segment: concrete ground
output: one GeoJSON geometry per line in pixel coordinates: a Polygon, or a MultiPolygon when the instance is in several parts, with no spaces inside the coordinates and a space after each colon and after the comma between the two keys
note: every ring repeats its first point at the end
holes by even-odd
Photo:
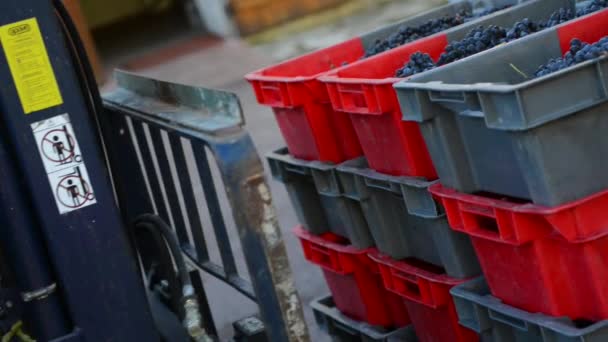
{"type": "MultiPolygon", "coordinates": [[[[100,42],[104,59],[112,65],[122,65],[143,74],[163,80],[207,87],[224,89],[235,93],[240,97],[246,118],[246,127],[252,136],[260,156],[285,145],[270,108],[258,105],[249,86],[243,79],[243,75],[251,71],[301,53],[333,44],[352,36],[406,16],[425,10],[442,2],[441,0],[411,0],[407,1],[396,1],[373,6],[363,14],[356,14],[304,32],[294,33],[284,37],[278,36],[272,41],[253,47],[242,41],[234,40],[220,42],[186,34],[171,40],[177,43],[157,42],[159,49],[153,49],[148,46],[141,49],[145,54],[133,55],[133,47],[125,44],[117,49],[125,49],[129,54],[108,51],[113,42],[100,42]],[[168,55],[161,50],[168,48],[180,52],[167,59],[150,57],[155,54],[168,55]]],[[[296,216],[283,185],[274,181],[268,176],[284,238],[287,248],[296,284],[305,307],[305,313],[312,341],[326,341],[330,340],[317,328],[308,304],[314,299],[329,293],[319,269],[304,260],[299,243],[290,230],[298,224],[296,216]]],[[[231,322],[256,312],[256,306],[209,276],[205,281],[216,324],[221,332],[222,341],[232,336],[231,322]]],[[[239,270],[246,272],[238,244],[233,247],[239,261],[239,270]]],[[[226,215],[233,242],[238,240],[230,215],[226,215]]],[[[211,251],[213,260],[219,260],[219,256],[211,251]]],[[[205,234],[214,235],[210,231],[205,234]]]]}

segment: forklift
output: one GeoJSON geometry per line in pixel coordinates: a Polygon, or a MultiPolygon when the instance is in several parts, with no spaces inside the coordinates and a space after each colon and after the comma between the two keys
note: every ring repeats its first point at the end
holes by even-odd
{"type": "Polygon", "coordinates": [[[117,89],[101,97],[82,43],[72,20],[60,0],[4,0],[0,1],[0,227],[0,342],[24,341],[86,342],[99,341],[215,341],[218,337],[202,279],[204,273],[218,279],[259,305],[259,315],[234,322],[235,341],[308,341],[308,334],[261,161],[244,127],[243,113],[236,95],[225,92],[164,82],[122,72],[116,72],[117,89]],[[238,273],[225,215],[232,215],[250,277],[238,273]],[[211,247],[221,255],[221,263],[212,262],[209,253],[211,247]],[[210,246],[207,231],[213,231],[217,246],[210,246]],[[229,208],[219,202],[223,195],[228,200],[229,208]]]}

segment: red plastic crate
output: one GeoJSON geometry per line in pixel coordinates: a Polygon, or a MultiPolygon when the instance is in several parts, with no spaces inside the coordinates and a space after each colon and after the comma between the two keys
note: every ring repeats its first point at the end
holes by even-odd
{"type": "Polygon", "coordinates": [[[492,293],[507,304],[527,311],[556,316],[566,316],[572,319],[597,321],[608,319],[608,235],[608,216],[605,211],[608,206],[608,191],[562,206],[551,208],[504,199],[498,199],[476,195],[463,194],[437,184],[430,188],[431,192],[442,201],[451,227],[470,236],[492,293]]]}
{"type": "Polygon", "coordinates": [[[368,258],[369,249],[359,250],[344,244],[346,240],[336,235],[329,233],[319,236],[314,236],[299,226],[294,229],[294,234],[300,238],[305,258],[309,261],[321,267],[337,308],[344,314],[358,321],[364,321],[370,324],[385,327],[402,327],[410,324],[410,320],[404,305],[395,295],[385,289],[382,284],[382,280],[377,265],[368,258]]]}
{"type": "Polygon", "coordinates": [[[608,20],[608,10],[601,10],[588,15],[571,21],[565,24],[560,25],[557,29],[558,36],[560,41],[561,49],[564,54],[569,51],[572,39],[577,38],[584,42],[593,43],[598,41],[605,36],[607,30],[605,24],[608,20]]]}
{"type": "Polygon", "coordinates": [[[361,38],[356,38],[328,48],[289,60],[280,64],[251,73],[246,76],[253,88],[259,103],[272,107],[281,132],[292,155],[301,159],[338,163],[361,156],[362,152],[351,122],[345,113],[336,113],[331,106],[325,86],[316,79],[326,72],[357,60],[365,53],[361,38]]]}
{"type": "Polygon", "coordinates": [[[371,252],[370,256],[379,266],[384,284],[386,288],[401,297],[405,304],[420,342],[474,342],[479,341],[479,337],[475,332],[460,325],[454,303],[449,291],[453,287],[467,281],[459,279],[448,277],[443,270],[435,266],[412,261],[397,261],[378,252],[371,252]]]}
{"type": "Polygon", "coordinates": [[[404,176],[417,176],[432,180],[438,178],[417,123],[402,121],[402,115],[393,84],[404,79],[394,77],[395,72],[407,61],[412,54],[419,51],[427,53],[436,61],[449,43],[446,34],[437,34],[436,35],[413,42],[369,59],[363,60],[318,78],[326,84],[333,107],[337,112],[349,114],[365,155],[371,168],[385,174],[404,176]]]}
{"type": "Polygon", "coordinates": [[[245,78],[251,83],[259,103],[273,107],[277,121],[291,154],[300,159],[339,163],[363,155],[349,115],[333,111],[326,88],[317,78],[323,75],[339,69],[345,64],[353,64],[365,55],[365,49],[371,47],[377,39],[385,38],[402,26],[417,26],[429,20],[472,10],[471,4],[463,2],[444,5],[391,24],[342,43],[248,74],[245,78]]]}

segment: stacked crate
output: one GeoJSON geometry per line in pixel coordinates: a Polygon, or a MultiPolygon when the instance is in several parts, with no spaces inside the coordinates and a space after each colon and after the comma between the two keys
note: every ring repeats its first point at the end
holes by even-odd
{"type": "MultiPolygon", "coordinates": [[[[378,239],[397,254],[403,254],[391,240],[392,224],[400,224],[405,220],[415,223],[418,231],[431,239],[433,235],[459,235],[469,252],[467,256],[473,265],[471,276],[479,274],[479,267],[467,237],[463,234],[451,232],[442,211],[426,190],[432,182],[406,177],[402,178],[377,174],[367,168],[360,144],[348,114],[333,109],[326,86],[318,78],[340,68],[343,64],[356,63],[372,48],[378,39],[386,38],[402,26],[416,26],[438,18],[457,15],[463,11],[473,12],[472,4],[466,2],[442,7],[378,30],[335,46],[255,72],[247,76],[260,103],[272,107],[283,136],[288,146],[269,155],[268,160],[274,177],[285,184],[301,225],[294,231],[301,241],[305,256],[311,262],[321,267],[332,294],[332,298],[316,301],[315,312],[322,325],[335,336],[342,326],[343,333],[348,335],[355,331],[360,338],[376,340],[392,339],[396,336],[411,336],[410,318],[404,302],[399,295],[385,288],[378,264],[369,257],[378,239]],[[393,223],[380,211],[385,204],[395,207],[393,223]],[[409,191],[407,198],[411,200],[410,211],[421,213],[422,219],[408,213],[403,196],[409,191]],[[422,232],[426,218],[437,232],[422,232]],[[346,321],[349,329],[343,328],[346,321]]],[[[419,169],[411,175],[435,179],[436,175],[418,129],[414,129],[411,164],[419,169]],[[416,146],[422,146],[419,153],[416,146]]],[[[413,244],[413,250],[428,255],[435,261],[441,259],[437,248],[413,244]]],[[[400,234],[399,241],[403,241],[407,231],[400,234]]],[[[460,268],[465,261],[457,261],[460,268]]]]}
{"type": "MultiPolygon", "coordinates": [[[[385,38],[402,26],[415,26],[448,15],[455,15],[464,10],[472,11],[472,6],[468,2],[443,7],[378,30],[327,49],[321,50],[251,74],[247,76],[253,87],[260,103],[271,106],[288,147],[271,154],[268,159],[274,177],[286,185],[302,226],[295,231],[302,241],[302,246],[307,259],[323,268],[325,277],[333,297],[331,301],[338,310],[320,310],[327,316],[329,312],[335,314],[325,320],[365,324],[380,330],[374,336],[391,336],[410,324],[409,317],[404,304],[397,295],[387,290],[383,285],[379,267],[368,257],[368,253],[375,244],[369,227],[370,215],[379,216],[369,209],[369,194],[344,191],[344,185],[340,182],[337,169],[341,163],[362,156],[362,151],[348,114],[333,110],[326,87],[319,80],[320,76],[337,69],[344,64],[357,62],[374,45],[376,40],[385,38]],[[345,317],[336,317],[337,312],[345,317]]],[[[423,194],[434,204],[431,197],[423,194]]],[[[430,165],[428,155],[425,162],[430,165]]],[[[359,325],[350,329],[361,329],[359,325]]]]}
{"type": "Polygon", "coordinates": [[[338,167],[338,179],[346,196],[362,199],[362,210],[367,219],[376,250],[368,254],[379,268],[386,289],[399,296],[405,305],[420,341],[478,341],[478,335],[459,325],[453,300],[449,294],[451,288],[481,273],[467,234],[450,229],[441,204],[435,203],[427,189],[436,183],[437,175],[418,123],[403,121],[401,109],[393,85],[402,79],[395,77],[395,72],[416,52],[428,53],[435,60],[444,52],[448,43],[462,38],[478,25],[494,25],[511,26],[526,17],[536,20],[544,20],[561,7],[574,8],[574,1],[530,1],[523,4],[493,13],[470,23],[450,29],[442,33],[410,43],[369,59],[363,60],[318,77],[326,85],[334,112],[348,114],[366,159],[346,162],[338,167]]]}
{"type": "MultiPolygon", "coordinates": [[[[608,87],[601,74],[608,71],[602,63],[587,67],[580,77],[567,80],[593,86],[593,91],[576,91],[557,86],[541,93],[534,80],[515,90],[503,85],[470,85],[479,82],[506,82],[514,78],[503,69],[516,70],[519,77],[564,50],[565,40],[575,36],[589,42],[600,38],[608,27],[602,28],[607,12],[603,11],[537,33],[491,50],[418,75],[405,82],[394,74],[416,52],[428,53],[435,61],[450,42],[458,40],[479,25],[498,25],[508,27],[525,18],[542,21],[561,8],[575,10],[575,0],[532,0],[492,13],[366,59],[360,59],[378,38],[386,37],[400,25],[414,26],[434,18],[472,9],[467,1],[447,6],[338,45],[247,75],[260,103],[271,106],[288,147],[267,156],[274,177],[285,184],[302,225],[293,230],[300,239],[306,259],[321,267],[333,297],[317,300],[313,306],[318,323],[338,339],[413,341],[412,328],[420,341],[469,342],[489,333],[461,316],[479,309],[449,293],[468,286],[470,280],[483,272],[495,296],[521,308],[535,310],[521,303],[553,306],[560,292],[547,286],[560,269],[554,265],[573,261],[566,271],[558,275],[563,282],[574,276],[582,278],[569,288],[586,285],[587,296],[600,296],[602,273],[589,272],[581,258],[598,258],[590,249],[599,250],[601,242],[589,247],[587,237],[598,238],[604,233],[601,203],[608,193],[563,206],[545,207],[579,192],[599,190],[604,185],[572,178],[571,172],[558,170],[559,157],[569,153],[567,141],[558,144],[561,131],[579,132],[591,125],[603,126],[597,117],[608,87]],[[577,127],[536,128],[544,123],[583,109],[597,114],[577,127]],[[500,288],[509,294],[517,303],[497,294],[500,288]],[[566,106],[573,97],[580,101],[574,106],[566,106]],[[506,202],[504,195],[520,198],[506,202]],[[559,145],[559,152],[551,151],[553,144],[559,145]],[[521,133],[529,128],[540,132],[521,133]],[[542,197],[550,202],[534,202],[542,197]],[[574,275],[574,265],[582,265],[574,275]],[[554,35],[558,45],[549,42],[554,35]],[[583,242],[578,248],[570,245],[583,242]]],[[[595,134],[583,138],[598,144],[582,154],[583,145],[570,148],[581,153],[579,161],[571,164],[583,173],[579,178],[599,178],[599,161],[589,167],[583,161],[600,156],[605,150],[595,134]]],[[[561,300],[574,306],[580,297],[561,300]]]]}
{"type": "Polygon", "coordinates": [[[473,329],[490,341],[607,341],[608,294],[608,176],[605,172],[608,143],[603,130],[608,127],[608,62],[605,55],[540,77],[533,76],[538,67],[567,53],[574,38],[592,44],[608,35],[608,10],[600,10],[466,59],[415,76],[395,86],[405,120],[418,123],[440,177],[441,184],[435,184],[429,189],[443,205],[452,229],[470,235],[485,276],[452,289],[461,324],[473,329]]]}

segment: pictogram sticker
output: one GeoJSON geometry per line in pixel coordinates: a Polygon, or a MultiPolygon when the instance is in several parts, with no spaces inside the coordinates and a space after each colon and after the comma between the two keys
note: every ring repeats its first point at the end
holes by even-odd
{"type": "Polygon", "coordinates": [[[64,114],[49,119],[37,122],[31,125],[56,203],[61,214],[66,213],[83,208],[96,203],[96,199],[77,139],[75,135],[68,114],[64,114]]]}

